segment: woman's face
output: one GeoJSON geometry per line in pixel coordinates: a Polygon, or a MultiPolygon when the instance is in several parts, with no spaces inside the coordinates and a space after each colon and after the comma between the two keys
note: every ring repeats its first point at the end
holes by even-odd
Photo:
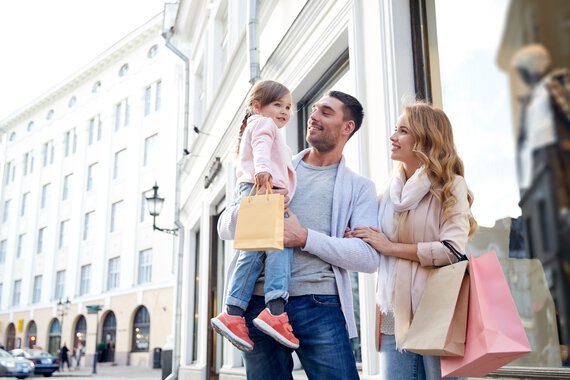
{"type": "Polygon", "coordinates": [[[399,161],[407,165],[412,166],[419,165],[418,160],[413,150],[415,143],[415,139],[408,126],[408,120],[404,112],[399,118],[395,127],[394,133],[390,136],[391,146],[391,158],[394,160],[399,161]]]}

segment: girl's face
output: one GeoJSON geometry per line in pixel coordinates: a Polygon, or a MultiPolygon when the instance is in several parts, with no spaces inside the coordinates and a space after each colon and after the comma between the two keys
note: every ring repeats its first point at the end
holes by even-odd
{"type": "Polygon", "coordinates": [[[399,161],[408,166],[413,167],[420,164],[413,150],[416,141],[409,128],[407,118],[404,112],[399,118],[396,125],[394,133],[390,136],[391,146],[391,158],[394,160],[399,161]]]}
{"type": "Polygon", "coordinates": [[[291,112],[291,107],[292,99],[291,94],[286,94],[285,96],[268,104],[263,107],[259,108],[254,105],[254,109],[257,113],[262,115],[262,116],[270,118],[274,121],[278,128],[282,128],[286,125],[290,118],[291,112]]]}

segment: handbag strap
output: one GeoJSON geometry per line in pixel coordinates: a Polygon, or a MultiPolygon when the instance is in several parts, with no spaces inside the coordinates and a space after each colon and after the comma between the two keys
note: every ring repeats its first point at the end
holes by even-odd
{"type": "Polygon", "coordinates": [[[468,259],[468,257],[464,254],[460,253],[452,244],[447,241],[443,240],[445,241],[441,241],[442,244],[450,250],[454,257],[455,256],[458,260],[459,261],[467,261],[468,259]]]}

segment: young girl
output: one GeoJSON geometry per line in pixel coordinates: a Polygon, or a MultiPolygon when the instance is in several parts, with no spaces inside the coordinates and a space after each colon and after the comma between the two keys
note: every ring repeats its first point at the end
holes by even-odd
{"type": "MultiPolygon", "coordinates": [[[[279,132],[287,123],[290,117],[292,97],[290,91],[282,84],[272,81],[259,81],[251,89],[247,102],[246,114],[239,132],[238,157],[236,170],[238,199],[249,194],[253,186],[257,184],[263,190],[266,185],[287,190],[289,198],[293,197],[296,181],[295,171],[292,166],[290,149],[279,132]]],[[[240,350],[248,352],[254,348],[243,316],[253,293],[255,284],[261,272],[265,254],[265,279],[264,290],[266,307],[253,322],[257,328],[287,347],[298,348],[299,342],[292,332],[288,317],[284,310],[289,295],[288,290],[293,254],[291,247],[280,251],[240,251],[230,284],[226,304],[226,310],[210,320],[212,327],[220,334],[228,339],[240,350]]]]}
{"type": "Polygon", "coordinates": [[[382,312],[381,325],[381,350],[380,357],[381,379],[441,379],[440,361],[438,356],[426,356],[400,350],[415,311],[423,293],[428,275],[432,268],[451,264],[450,260],[457,261],[442,242],[446,241],[459,251],[464,252],[468,237],[475,232],[477,226],[470,209],[473,199],[464,179],[464,168],[454,146],[451,123],[443,111],[427,103],[417,102],[405,108],[396,125],[395,130],[391,137],[391,158],[399,163],[384,194],[380,196],[379,217],[380,230],[364,227],[347,230],[347,236],[361,238],[381,253],[378,275],[377,302],[382,312]]]}

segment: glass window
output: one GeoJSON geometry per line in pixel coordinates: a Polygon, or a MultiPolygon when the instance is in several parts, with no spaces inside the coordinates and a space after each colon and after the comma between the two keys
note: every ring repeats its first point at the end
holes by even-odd
{"type": "Polygon", "coordinates": [[[119,151],[114,154],[113,175],[113,179],[117,179],[121,177],[123,173],[124,162],[126,149],[124,149],[119,151]]]}
{"type": "Polygon", "coordinates": [[[147,249],[139,252],[138,263],[138,284],[142,284],[151,282],[152,278],[152,249],[147,249]]]}
{"type": "Polygon", "coordinates": [[[59,233],[58,246],[60,249],[68,246],[68,238],[69,220],[65,220],[60,222],[60,228],[59,233]]]}
{"type": "Polygon", "coordinates": [[[119,286],[120,266],[120,257],[116,257],[108,260],[108,273],[107,290],[111,290],[116,288],[119,286]]]}
{"type": "Polygon", "coordinates": [[[65,270],[60,270],[62,271],[57,271],[56,275],[54,293],[54,299],[59,300],[60,300],[64,297],[65,281],[65,270]]]}
{"type": "Polygon", "coordinates": [[[142,305],[136,312],[133,324],[133,333],[132,352],[145,352],[149,351],[150,325],[150,317],[147,308],[142,305]]]}
{"type": "Polygon", "coordinates": [[[43,253],[44,238],[45,236],[46,228],[48,227],[43,227],[38,230],[37,241],[36,253],[38,254],[43,253]]]}
{"type": "Polygon", "coordinates": [[[25,249],[24,244],[25,246],[25,238],[26,234],[25,233],[18,235],[16,258],[20,258],[24,249],[25,249]]]}
{"type": "Polygon", "coordinates": [[[154,162],[155,154],[156,156],[157,146],[158,136],[159,135],[155,134],[154,135],[147,137],[144,142],[144,147],[143,166],[145,167],[150,166],[151,162],[154,162]]]}
{"type": "Polygon", "coordinates": [[[1,240],[0,241],[0,264],[1,264],[5,263],[7,250],[7,240],[5,239],[1,240]]]}
{"type": "Polygon", "coordinates": [[[96,116],[88,120],[88,145],[92,145],[95,141],[100,141],[101,137],[101,120],[100,115],[96,115],[96,116]]]}
{"type": "Polygon", "coordinates": [[[128,99],[124,99],[116,104],[114,109],[115,123],[115,131],[118,131],[122,126],[126,126],[129,124],[130,112],[130,108],[129,104],[128,99]]]}
{"type": "Polygon", "coordinates": [[[112,204],[111,214],[110,231],[111,232],[116,232],[121,228],[122,216],[122,209],[123,201],[119,201],[112,204]]]}
{"type": "Polygon", "coordinates": [[[40,204],[40,208],[42,209],[46,208],[49,196],[49,192],[50,184],[48,183],[49,184],[44,184],[42,187],[41,197],[40,204]]]}
{"type": "Polygon", "coordinates": [[[36,347],[37,343],[37,326],[36,324],[33,320],[29,322],[26,332],[26,341],[27,347],[33,348],[36,347]]]}
{"type": "Polygon", "coordinates": [[[144,93],[144,116],[146,116],[150,114],[151,104],[151,86],[149,86],[145,88],[144,93]]]}
{"type": "Polygon", "coordinates": [[[162,98],[161,100],[162,92],[162,85],[161,81],[157,81],[155,85],[155,111],[156,111],[160,110],[161,106],[161,104],[162,98]]]}
{"type": "Polygon", "coordinates": [[[93,227],[92,225],[94,221],[94,211],[90,211],[90,212],[85,213],[84,217],[83,236],[83,240],[90,240],[92,236],[92,232],[91,232],[93,227]]]}
{"type": "Polygon", "coordinates": [[[21,289],[21,280],[16,280],[15,282],[14,280],[14,285],[12,297],[12,306],[16,306],[20,305],[21,289]]]}
{"type": "Polygon", "coordinates": [[[90,290],[91,265],[92,264],[87,264],[89,265],[84,265],[81,267],[80,282],[80,295],[82,295],[89,294],[90,290]]]}
{"type": "Polygon", "coordinates": [[[129,67],[128,63],[126,63],[122,65],[119,71],[119,77],[124,77],[128,73],[129,67]]]}
{"type": "Polygon", "coordinates": [[[42,280],[43,276],[41,275],[37,275],[34,277],[33,288],[32,303],[39,303],[41,299],[42,280]]]}
{"type": "Polygon", "coordinates": [[[71,185],[72,174],[69,174],[64,177],[63,184],[62,197],[62,201],[68,200],[70,195],[70,191],[71,185]]]}
{"type": "Polygon", "coordinates": [[[8,221],[10,213],[10,210],[11,200],[9,199],[4,202],[4,206],[2,219],[2,223],[6,223],[8,221]]]}
{"type": "MultiPolygon", "coordinates": [[[[569,137],[570,115],[568,111],[570,80],[570,2],[556,0],[547,2],[536,0],[521,1],[487,0],[471,3],[446,0],[426,1],[436,17],[428,20],[431,85],[434,102],[443,107],[453,126],[455,143],[465,165],[465,178],[475,197],[472,211],[480,226],[478,232],[471,238],[467,250],[475,256],[494,250],[501,262],[533,351],[510,364],[515,366],[554,367],[568,366],[568,347],[570,340],[570,303],[567,295],[570,290],[570,278],[563,270],[570,244],[567,232],[570,227],[570,204],[569,137]]],[[[422,64],[426,57],[415,57],[422,64]]]]}
{"type": "Polygon", "coordinates": [[[154,44],[156,45],[151,46],[147,53],[147,56],[149,59],[155,57],[158,51],[158,45],[154,44]]]}
{"type": "Polygon", "coordinates": [[[194,310],[192,317],[193,321],[193,341],[192,358],[192,362],[197,362],[198,358],[199,320],[199,305],[200,283],[200,274],[199,270],[200,266],[200,229],[194,233],[194,242],[195,246],[194,253],[194,299],[193,306],[194,310]]]}
{"type": "Polygon", "coordinates": [[[97,81],[93,84],[91,92],[94,94],[96,94],[98,93],[101,86],[101,82],[99,81],[97,81]]]}
{"type": "Polygon", "coordinates": [[[20,213],[21,216],[25,216],[30,193],[28,192],[27,192],[22,195],[22,197],[20,213]]]}
{"type": "Polygon", "coordinates": [[[86,191],[91,191],[93,188],[93,181],[94,173],[97,163],[92,163],[94,164],[89,165],[87,170],[87,174],[86,191]]]}

